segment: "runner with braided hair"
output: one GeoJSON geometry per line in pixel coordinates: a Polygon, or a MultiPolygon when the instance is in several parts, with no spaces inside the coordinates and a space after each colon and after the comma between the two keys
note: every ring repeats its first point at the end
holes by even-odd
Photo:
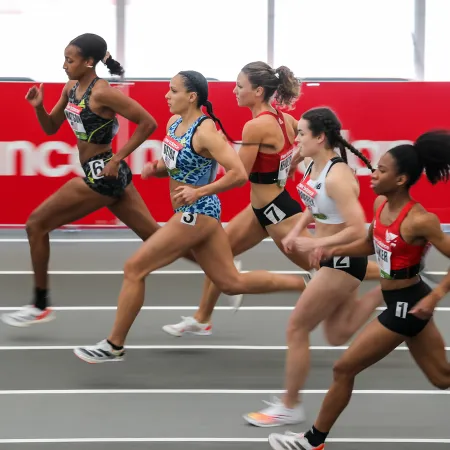
{"type": "MultiPolygon", "coordinates": [[[[341,124],[334,112],[328,108],[314,108],[304,113],[298,123],[298,143],[307,168],[302,181],[296,186],[300,196],[307,208],[291,231],[282,242],[287,253],[309,253],[311,265],[318,259],[315,249],[339,246],[354,242],[366,235],[366,218],[358,199],[360,191],[357,178],[347,163],[346,149],[351,151],[373,171],[370,161],[341,136],[341,124]],[[305,237],[303,231],[311,222],[315,222],[315,236],[305,237]],[[340,151],[341,157],[334,151],[337,147],[340,151]]],[[[358,329],[362,327],[382,301],[381,289],[377,287],[358,300],[358,289],[366,274],[368,258],[348,256],[344,254],[320,262],[320,268],[305,288],[290,318],[287,333],[288,347],[286,371],[286,383],[287,391],[283,399],[272,402],[262,411],[245,415],[245,420],[254,425],[264,427],[295,424],[305,420],[305,413],[298,393],[306,381],[310,363],[309,335],[322,321],[325,335],[330,344],[338,346],[346,343],[358,329]]]]}

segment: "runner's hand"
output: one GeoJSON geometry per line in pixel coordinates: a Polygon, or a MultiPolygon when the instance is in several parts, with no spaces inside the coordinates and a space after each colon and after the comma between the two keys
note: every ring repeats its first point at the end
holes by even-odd
{"type": "Polygon", "coordinates": [[[173,196],[173,200],[177,202],[177,203],[180,202],[180,205],[189,205],[194,203],[200,198],[198,194],[198,190],[188,186],[178,186],[174,191],[174,192],[178,192],[173,196]]]}
{"type": "Polygon", "coordinates": [[[316,239],[307,237],[297,237],[296,239],[295,237],[294,247],[296,251],[301,252],[309,252],[315,249],[317,244],[316,239]]]}
{"type": "Polygon", "coordinates": [[[147,179],[155,175],[157,172],[158,161],[154,161],[147,163],[144,167],[141,173],[142,180],[143,179],[147,179]]]}
{"type": "Polygon", "coordinates": [[[295,236],[288,234],[281,242],[284,250],[286,254],[292,253],[294,250],[295,238],[296,240],[295,236]]]}
{"type": "Polygon", "coordinates": [[[409,312],[409,313],[420,319],[425,320],[429,319],[433,316],[434,310],[436,306],[436,300],[432,295],[427,295],[418,302],[409,312]]]}
{"type": "Polygon", "coordinates": [[[99,175],[100,176],[98,177],[103,176],[107,178],[118,178],[118,174],[120,165],[120,161],[110,160],[99,175]]]}
{"type": "Polygon", "coordinates": [[[35,108],[41,106],[43,102],[44,92],[43,84],[41,83],[39,87],[35,86],[32,86],[28,91],[25,97],[26,100],[35,108]]]}

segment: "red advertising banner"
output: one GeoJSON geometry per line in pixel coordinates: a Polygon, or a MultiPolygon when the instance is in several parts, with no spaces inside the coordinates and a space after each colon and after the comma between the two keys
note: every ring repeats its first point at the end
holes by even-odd
{"type": "MultiPolygon", "coordinates": [[[[393,146],[413,141],[422,133],[431,129],[442,128],[450,129],[450,83],[403,82],[321,82],[303,84],[301,97],[292,113],[296,118],[311,107],[328,106],[335,110],[343,124],[343,135],[375,164],[383,153],[393,146]]],[[[76,139],[66,122],[55,135],[48,136],[41,130],[32,107],[25,100],[25,94],[32,84],[27,82],[0,83],[0,97],[3,103],[0,113],[0,187],[3,195],[0,216],[0,226],[23,226],[32,210],[72,177],[83,175],[78,159],[76,139]]],[[[144,106],[158,121],[158,130],[127,159],[134,175],[134,182],[157,222],[166,222],[172,214],[168,191],[168,179],[141,180],[140,174],[145,162],[160,158],[162,141],[170,114],[164,96],[168,89],[168,81],[138,81],[116,86],[144,106]]],[[[210,82],[210,97],[216,114],[221,120],[230,135],[240,141],[243,126],[251,117],[249,109],[238,107],[233,92],[234,82],[210,82]]],[[[423,176],[421,181],[412,189],[412,195],[430,211],[438,215],[442,223],[450,224],[450,210],[449,185],[442,183],[433,187],[423,176]]],[[[249,184],[243,187],[220,195],[222,203],[222,221],[227,222],[249,203],[249,184]]],[[[369,172],[359,160],[349,153],[349,163],[356,169],[361,185],[360,199],[369,223],[372,218],[372,207],[375,196],[369,186],[370,181],[369,172]]],[[[120,225],[107,209],[103,209],[77,222],[78,225],[97,226],[120,225]]],[[[49,112],[61,95],[63,83],[47,83],[45,87],[45,107],[49,112]]],[[[114,142],[113,150],[120,148],[134,130],[135,125],[120,117],[120,130],[114,142]]],[[[301,166],[295,180],[288,182],[287,189],[298,199],[295,185],[301,176],[301,166]]]]}

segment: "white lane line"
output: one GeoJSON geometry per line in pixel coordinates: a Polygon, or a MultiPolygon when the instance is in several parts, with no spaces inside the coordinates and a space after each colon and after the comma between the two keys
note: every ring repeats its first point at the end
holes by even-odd
{"type": "MultiPolygon", "coordinates": [[[[134,438],[104,437],[102,438],[60,438],[8,439],[0,439],[0,443],[5,444],[31,444],[44,443],[48,444],[59,443],[117,443],[115,442],[130,443],[144,442],[147,443],[263,443],[267,443],[269,438],[245,438],[233,437],[229,438],[211,437],[183,437],[178,438],[168,437],[154,438],[156,437],[140,438],[134,438]]],[[[395,443],[428,444],[450,444],[450,438],[377,438],[329,438],[326,442],[333,443],[382,443],[391,444],[395,443]]]]}
{"type": "MultiPolygon", "coordinates": [[[[102,395],[119,394],[185,394],[189,395],[194,394],[237,394],[261,394],[265,395],[272,394],[283,394],[286,390],[271,390],[267,389],[249,390],[213,389],[80,389],[76,390],[0,390],[0,395],[71,395],[75,394],[84,395],[98,394],[102,395]]],[[[351,394],[374,395],[450,395],[450,391],[445,391],[437,390],[354,390],[351,394]]],[[[319,390],[301,390],[300,393],[305,394],[325,394],[329,391],[323,388],[319,390]]]]}
{"type": "MultiPolygon", "coordinates": [[[[117,306],[63,306],[59,307],[57,306],[51,308],[55,311],[113,311],[117,310],[117,306]]],[[[144,306],[140,309],[147,311],[180,311],[197,310],[199,306],[144,306]]],[[[239,311],[253,311],[251,312],[260,311],[292,311],[295,306],[246,306],[240,308],[239,311]]],[[[234,311],[234,308],[229,306],[217,306],[213,309],[216,311],[234,311]]],[[[21,307],[6,307],[0,307],[0,311],[18,311],[21,307]]],[[[436,307],[434,311],[450,312],[450,307],[436,307]]],[[[387,307],[377,307],[376,311],[384,311],[387,307]]]]}
{"type": "MultiPolygon", "coordinates": [[[[103,270],[97,271],[98,270],[85,271],[82,270],[78,271],[74,270],[60,271],[55,270],[47,272],[51,275],[123,275],[123,270],[103,270]]],[[[200,270],[158,270],[151,273],[151,275],[204,275],[204,271],[200,270]]],[[[13,270],[15,271],[0,271],[0,275],[33,275],[34,271],[13,270]]],[[[268,271],[275,274],[291,274],[304,275],[308,273],[307,271],[289,270],[282,271],[268,271]]],[[[429,272],[425,272],[425,274],[433,276],[444,276],[449,272],[445,271],[431,271],[429,272]]],[[[241,273],[247,273],[251,271],[241,271],[241,273]]]]}
{"type": "MultiPolygon", "coordinates": [[[[267,346],[233,345],[235,346],[227,345],[125,345],[126,349],[131,350],[204,350],[258,350],[262,351],[273,350],[287,350],[287,346],[267,346]]],[[[71,350],[84,345],[91,345],[84,343],[83,344],[73,345],[46,345],[26,346],[0,346],[0,351],[34,350],[71,350]]],[[[348,346],[309,346],[309,349],[315,351],[338,351],[348,349],[348,346]]],[[[405,346],[399,346],[393,351],[409,351],[409,349],[405,346]]],[[[445,347],[445,351],[450,351],[450,347],[445,347]]]]}

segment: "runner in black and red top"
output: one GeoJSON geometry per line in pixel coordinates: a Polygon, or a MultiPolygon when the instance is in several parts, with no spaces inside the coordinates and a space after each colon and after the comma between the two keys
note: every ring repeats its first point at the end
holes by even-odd
{"type": "Polygon", "coordinates": [[[450,290],[450,271],[433,290],[422,280],[419,274],[423,266],[423,259],[431,245],[450,259],[450,237],[442,231],[438,218],[412,199],[409,192],[410,187],[417,182],[424,171],[432,184],[442,181],[448,181],[450,173],[450,134],[446,132],[431,132],[421,135],[413,145],[401,145],[393,148],[380,159],[378,167],[372,176],[372,187],[379,196],[374,204],[375,216],[367,238],[352,245],[326,250],[322,254],[327,257],[334,254],[359,255],[375,254],[380,268],[382,294],[387,307],[377,318],[367,325],[334,366],[334,381],[325,398],[314,426],[304,434],[273,434],[269,436],[269,443],[274,450],[301,448],[308,450],[322,450],[331,428],[349,403],[356,375],[385,357],[401,344],[406,343],[414,359],[432,384],[441,389],[448,389],[450,385],[450,365],[446,358],[445,344],[433,318],[433,312],[437,304],[450,290]]]}

